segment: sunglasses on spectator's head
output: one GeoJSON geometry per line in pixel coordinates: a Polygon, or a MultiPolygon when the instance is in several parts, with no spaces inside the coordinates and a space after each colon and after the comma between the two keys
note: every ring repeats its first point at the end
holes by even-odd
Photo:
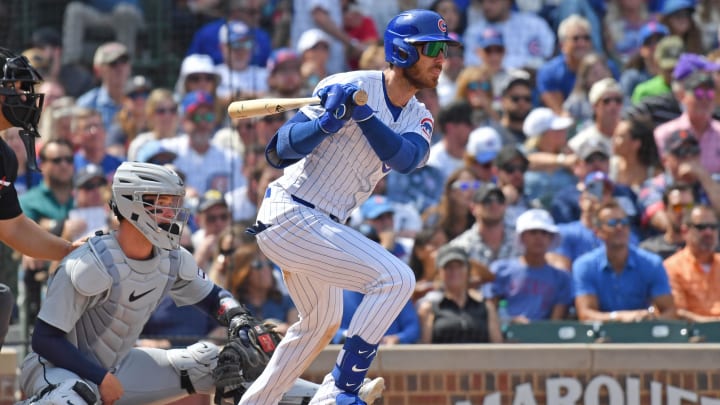
{"type": "Polygon", "coordinates": [[[442,52],[443,56],[447,58],[447,52],[448,46],[447,42],[439,41],[435,41],[431,42],[426,42],[421,44],[422,48],[421,49],[421,53],[426,56],[434,58],[438,56],[442,52]]]}

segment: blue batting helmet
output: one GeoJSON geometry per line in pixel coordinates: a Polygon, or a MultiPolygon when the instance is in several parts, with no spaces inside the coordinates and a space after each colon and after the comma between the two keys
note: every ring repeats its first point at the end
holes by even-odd
{"type": "Polygon", "coordinates": [[[446,22],[438,13],[423,9],[415,9],[402,12],[396,16],[389,22],[384,34],[385,60],[397,66],[404,68],[412,66],[419,58],[418,50],[412,45],[419,42],[441,41],[456,44],[458,43],[449,36],[446,22]]]}

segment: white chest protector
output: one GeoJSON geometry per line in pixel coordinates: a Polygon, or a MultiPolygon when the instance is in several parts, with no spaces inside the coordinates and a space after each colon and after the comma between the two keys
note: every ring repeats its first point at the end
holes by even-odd
{"type": "MultiPolygon", "coordinates": [[[[185,260],[182,250],[165,251],[157,249],[155,257],[145,261],[128,260],[111,234],[91,238],[87,244],[95,259],[95,263],[89,260],[68,260],[65,264],[73,285],[78,293],[91,298],[88,306],[67,336],[68,340],[77,346],[81,352],[98,361],[103,367],[110,368],[117,365],[134,345],[148,319],[161,300],[171,289],[176,290],[197,280],[208,281],[197,278],[197,265],[191,260],[185,260]]],[[[189,303],[197,302],[205,296],[186,297],[189,303]]],[[[204,289],[206,295],[209,289],[204,289]]]]}

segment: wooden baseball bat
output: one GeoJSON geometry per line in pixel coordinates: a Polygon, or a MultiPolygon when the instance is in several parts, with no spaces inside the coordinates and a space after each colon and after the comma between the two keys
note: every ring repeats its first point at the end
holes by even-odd
{"type": "MultiPolygon", "coordinates": [[[[306,98],[269,98],[239,101],[232,102],[228,107],[228,113],[231,118],[236,118],[243,119],[280,113],[307,105],[320,104],[320,97],[308,97],[306,98]]],[[[361,106],[367,103],[368,96],[366,90],[360,89],[353,94],[353,100],[356,105],[361,106]]]]}

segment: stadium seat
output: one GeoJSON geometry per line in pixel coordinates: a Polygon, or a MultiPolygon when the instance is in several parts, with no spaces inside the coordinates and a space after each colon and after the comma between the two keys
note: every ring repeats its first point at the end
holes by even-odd
{"type": "Polygon", "coordinates": [[[720,322],[706,322],[702,323],[695,323],[692,325],[693,337],[693,341],[699,342],[703,342],[716,343],[720,342],[720,322]]]}
{"type": "Polygon", "coordinates": [[[509,324],[506,330],[505,337],[506,341],[510,343],[593,343],[596,338],[593,324],[585,323],[574,321],[536,321],[529,324],[509,324]]]}
{"type": "Polygon", "coordinates": [[[616,323],[614,322],[601,324],[598,331],[598,341],[604,343],[685,343],[689,342],[693,332],[686,321],[668,321],[658,320],[656,321],[650,321],[630,323],[616,323]]]}

